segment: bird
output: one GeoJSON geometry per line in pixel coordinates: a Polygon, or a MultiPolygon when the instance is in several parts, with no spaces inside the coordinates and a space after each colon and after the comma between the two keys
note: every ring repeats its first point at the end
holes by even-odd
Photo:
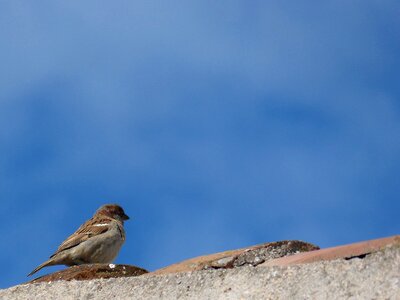
{"type": "Polygon", "coordinates": [[[87,221],[83,224],[59,246],[56,252],[46,261],[34,269],[28,276],[30,276],[47,266],[60,265],[72,266],[76,265],[96,263],[111,263],[117,256],[125,240],[124,222],[130,218],[125,213],[122,207],[116,204],[105,204],[96,211],[92,218],[87,221]]]}

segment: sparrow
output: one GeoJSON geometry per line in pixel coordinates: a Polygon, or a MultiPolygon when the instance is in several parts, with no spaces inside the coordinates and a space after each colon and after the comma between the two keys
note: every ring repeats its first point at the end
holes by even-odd
{"type": "Polygon", "coordinates": [[[58,247],[57,251],[46,261],[33,270],[28,276],[32,275],[44,267],[55,265],[65,265],[69,266],[94,263],[111,263],[116,257],[125,240],[124,221],[129,219],[120,205],[112,204],[107,204],[100,207],[95,213],[92,218],[87,221],[82,225],[58,247]]]}

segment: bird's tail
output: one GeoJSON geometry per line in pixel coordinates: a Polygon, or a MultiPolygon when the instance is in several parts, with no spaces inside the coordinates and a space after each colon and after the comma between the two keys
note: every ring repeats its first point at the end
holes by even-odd
{"type": "Polygon", "coordinates": [[[47,266],[55,265],[54,264],[54,260],[52,259],[50,259],[46,261],[37,267],[31,272],[27,275],[30,276],[37,272],[43,268],[47,266]]]}

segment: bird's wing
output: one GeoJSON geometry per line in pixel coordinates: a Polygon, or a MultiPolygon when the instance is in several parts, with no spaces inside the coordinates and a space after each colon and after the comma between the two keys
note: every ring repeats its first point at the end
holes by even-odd
{"type": "Polygon", "coordinates": [[[112,221],[112,219],[107,217],[95,217],[85,222],[83,225],[82,225],[70,236],[60,245],[55,253],[50,257],[52,257],[61,252],[74,247],[94,236],[97,236],[106,232],[110,229],[110,224],[112,221]]]}

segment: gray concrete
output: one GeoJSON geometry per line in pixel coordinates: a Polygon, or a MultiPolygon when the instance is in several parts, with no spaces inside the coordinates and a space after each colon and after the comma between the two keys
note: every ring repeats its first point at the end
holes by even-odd
{"type": "Polygon", "coordinates": [[[157,276],[145,275],[141,277],[86,281],[56,282],[17,286],[0,291],[0,299],[150,299],[400,299],[400,247],[392,247],[366,257],[362,259],[340,260],[287,267],[243,267],[225,270],[210,270],[168,275],[157,276]]]}

